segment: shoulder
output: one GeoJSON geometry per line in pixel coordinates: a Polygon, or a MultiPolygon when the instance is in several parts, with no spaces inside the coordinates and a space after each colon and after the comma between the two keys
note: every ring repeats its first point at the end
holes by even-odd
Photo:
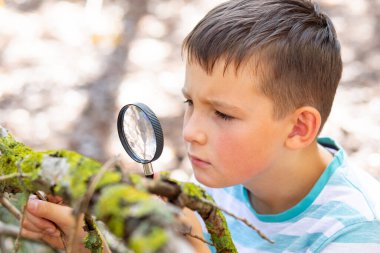
{"type": "MultiPolygon", "coordinates": [[[[350,211],[358,216],[362,216],[363,220],[372,220],[380,218],[380,190],[380,183],[365,171],[357,168],[352,167],[342,147],[330,138],[321,138],[320,140],[322,145],[329,149],[335,149],[334,160],[329,166],[335,168],[331,171],[331,175],[324,186],[322,191],[316,200],[317,204],[338,206],[341,208],[346,208],[346,210],[340,209],[344,214],[350,211]]],[[[338,210],[335,207],[334,210],[338,210]]]]}
{"type": "Polygon", "coordinates": [[[329,225],[333,232],[320,243],[317,250],[311,252],[322,252],[326,253],[331,252],[337,253],[346,252],[380,252],[380,183],[365,171],[352,167],[347,161],[344,153],[340,147],[338,152],[341,152],[341,162],[316,200],[314,204],[322,209],[321,222],[328,218],[335,221],[329,225]]]}
{"type": "Polygon", "coordinates": [[[312,238],[313,242],[308,244],[308,252],[338,253],[349,252],[380,252],[380,219],[379,208],[380,198],[379,183],[374,179],[362,171],[356,171],[344,166],[336,171],[309,209],[304,212],[301,219],[297,221],[297,224],[303,224],[303,235],[299,238],[312,238]]]}
{"type": "Polygon", "coordinates": [[[347,176],[355,189],[361,193],[366,200],[367,203],[373,212],[375,217],[380,220],[380,183],[374,178],[366,172],[362,170],[356,169],[352,169],[347,176]]]}
{"type": "MultiPolygon", "coordinates": [[[[337,238],[344,238],[357,237],[359,232],[362,236],[366,226],[372,228],[366,231],[373,234],[376,230],[380,240],[380,184],[373,178],[365,172],[351,168],[347,165],[344,166],[335,172],[313,204],[314,210],[312,214],[320,219],[315,225],[318,226],[326,222],[326,228],[329,232],[326,241],[334,240],[337,238]]],[[[366,234],[362,239],[369,238],[366,234]]]]}
{"type": "Polygon", "coordinates": [[[339,206],[347,209],[341,214],[345,215],[350,211],[350,213],[355,214],[362,217],[363,221],[380,220],[380,183],[365,171],[350,167],[351,166],[346,164],[331,178],[331,182],[326,185],[326,190],[325,192],[329,199],[326,204],[339,204],[339,206]]]}

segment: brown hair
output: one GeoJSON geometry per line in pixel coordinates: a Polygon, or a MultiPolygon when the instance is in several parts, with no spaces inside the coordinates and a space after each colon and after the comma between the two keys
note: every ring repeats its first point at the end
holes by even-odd
{"type": "Polygon", "coordinates": [[[231,64],[235,65],[237,71],[242,64],[255,61],[256,65],[253,70],[261,69],[259,89],[274,102],[274,117],[280,118],[290,111],[305,105],[313,106],[320,112],[323,125],[330,113],[337,86],[341,77],[342,63],[340,52],[340,45],[333,25],[328,16],[321,12],[318,5],[306,0],[232,0],[219,5],[209,12],[196,26],[185,39],[183,45],[183,52],[187,52],[187,60],[199,64],[210,75],[217,60],[225,60],[225,69],[231,64]]]}

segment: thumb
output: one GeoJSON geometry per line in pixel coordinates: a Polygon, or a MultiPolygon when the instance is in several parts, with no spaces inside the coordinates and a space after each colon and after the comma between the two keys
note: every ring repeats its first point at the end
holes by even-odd
{"type": "Polygon", "coordinates": [[[57,225],[63,229],[70,228],[74,223],[74,218],[72,214],[72,209],[69,207],[37,199],[29,199],[27,206],[27,209],[32,215],[49,220],[53,222],[57,225]]]}

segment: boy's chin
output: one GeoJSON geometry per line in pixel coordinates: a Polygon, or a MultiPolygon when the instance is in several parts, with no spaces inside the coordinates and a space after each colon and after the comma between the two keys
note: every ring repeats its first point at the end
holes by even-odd
{"type": "Polygon", "coordinates": [[[212,188],[222,188],[230,186],[232,186],[232,184],[229,185],[224,182],[219,182],[213,178],[202,175],[202,173],[198,173],[194,172],[194,176],[197,182],[198,182],[205,186],[212,188]]]}

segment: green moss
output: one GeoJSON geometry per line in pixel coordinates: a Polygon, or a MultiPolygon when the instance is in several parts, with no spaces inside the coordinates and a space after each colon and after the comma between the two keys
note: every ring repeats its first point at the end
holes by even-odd
{"type": "Polygon", "coordinates": [[[164,179],[168,179],[170,176],[170,172],[168,171],[163,170],[162,172],[161,170],[160,174],[159,172],[160,178],[164,179]]]}
{"type": "MultiPolygon", "coordinates": [[[[122,239],[125,231],[124,225],[127,220],[131,219],[137,222],[130,237],[124,239],[128,239],[128,246],[135,252],[155,252],[167,242],[167,235],[165,231],[159,227],[172,223],[174,219],[174,213],[178,211],[171,208],[160,200],[154,198],[148,193],[137,189],[131,186],[119,184],[117,185],[109,186],[102,190],[101,196],[98,200],[94,209],[95,215],[106,223],[111,232],[122,239]]],[[[129,227],[129,230],[133,228],[129,227]]]]}
{"type": "Polygon", "coordinates": [[[130,205],[139,201],[149,200],[150,196],[149,194],[145,192],[139,191],[131,186],[119,184],[119,185],[110,186],[102,190],[102,193],[95,206],[94,213],[99,219],[106,220],[107,225],[114,234],[119,237],[123,237],[124,233],[124,218],[128,216],[130,211],[129,208],[130,205]]]}
{"type": "MultiPolygon", "coordinates": [[[[57,178],[57,182],[48,182],[56,185],[54,190],[59,193],[65,193],[64,195],[70,196],[70,200],[76,201],[84,195],[88,188],[88,179],[92,176],[101,168],[101,164],[93,159],[85,157],[78,153],[71,151],[63,150],[55,151],[53,150],[37,152],[19,142],[15,141],[11,134],[0,138],[0,150],[2,155],[0,157],[0,175],[9,175],[15,173],[19,173],[20,169],[23,173],[30,173],[30,177],[21,180],[17,177],[0,182],[0,192],[8,191],[13,192],[20,191],[23,187],[31,191],[35,188],[34,181],[40,177],[41,169],[41,165],[47,156],[54,158],[55,157],[65,159],[68,165],[69,169],[63,178],[57,178]]],[[[100,183],[103,185],[115,181],[120,181],[121,176],[119,176],[114,173],[104,176],[100,183]]]]}
{"type": "Polygon", "coordinates": [[[233,253],[237,252],[227,225],[224,214],[220,210],[216,210],[214,214],[217,218],[212,221],[214,222],[210,222],[210,220],[205,220],[206,227],[211,236],[212,241],[214,245],[217,250],[217,252],[226,252],[233,253]],[[222,228],[220,227],[222,224],[222,228]],[[215,222],[216,224],[213,223],[215,222]]]}
{"type": "Polygon", "coordinates": [[[30,154],[33,153],[32,149],[31,149],[23,144],[16,141],[14,139],[11,135],[8,135],[8,136],[0,138],[0,150],[2,154],[0,157],[0,175],[7,175],[13,173],[18,173],[17,163],[20,159],[25,157],[30,154]]]}
{"type": "Polygon", "coordinates": [[[88,188],[88,182],[89,178],[99,171],[101,167],[100,163],[90,158],[82,156],[81,154],[71,151],[63,150],[58,151],[48,151],[47,153],[54,156],[61,157],[66,157],[67,161],[70,166],[69,171],[60,183],[61,185],[55,188],[60,191],[61,187],[68,192],[71,197],[71,201],[76,201],[82,197],[86,192],[88,188]]]}
{"type": "Polygon", "coordinates": [[[129,241],[128,245],[131,250],[136,253],[151,253],[156,252],[166,244],[169,238],[165,230],[161,228],[157,227],[153,227],[141,226],[140,231],[136,231],[133,235],[129,241]],[[149,232],[146,231],[149,230],[149,232]]]}
{"type": "Polygon", "coordinates": [[[102,177],[98,183],[97,184],[96,189],[99,189],[107,185],[121,182],[122,176],[119,172],[106,172],[102,177]]]}
{"type": "Polygon", "coordinates": [[[131,173],[127,175],[129,176],[128,177],[132,184],[135,185],[140,185],[141,181],[141,177],[142,179],[141,175],[135,173],[131,173]]]}
{"type": "Polygon", "coordinates": [[[92,230],[88,232],[87,236],[85,237],[84,242],[85,247],[91,251],[91,253],[102,253],[103,249],[103,246],[101,237],[99,232],[96,228],[96,230],[92,230]]]}
{"type": "Polygon", "coordinates": [[[116,214],[120,211],[120,207],[123,207],[122,202],[125,201],[129,203],[134,203],[140,201],[149,199],[150,195],[148,193],[137,190],[131,186],[122,184],[112,186],[108,187],[103,190],[101,196],[98,201],[96,207],[100,209],[96,212],[102,217],[105,213],[112,214],[116,214]]]}
{"type": "Polygon", "coordinates": [[[106,223],[112,233],[116,236],[120,238],[123,238],[124,234],[124,225],[125,221],[124,218],[116,216],[111,216],[107,222],[106,223]]]}
{"type": "Polygon", "coordinates": [[[129,215],[134,217],[141,218],[145,216],[153,215],[162,224],[169,224],[173,222],[174,222],[174,214],[179,210],[169,205],[165,205],[161,200],[153,198],[145,201],[140,201],[138,205],[135,206],[129,210],[129,215]]]}
{"type": "Polygon", "coordinates": [[[180,182],[183,193],[190,197],[196,198],[199,199],[206,199],[209,201],[214,202],[214,200],[207,194],[203,188],[193,183],[187,182],[183,183],[181,183],[180,182]]]}
{"type": "Polygon", "coordinates": [[[41,156],[37,154],[31,149],[23,144],[16,141],[14,139],[9,133],[6,137],[0,137],[0,149],[1,153],[0,158],[0,175],[7,175],[23,173],[31,173],[30,177],[25,178],[21,181],[19,177],[12,178],[4,181],[0,182],[0,192],[4,192],[6,190],[12,192],[17,192],[24,188],[28,189],[32,188],[31,179],[39,177],[34,167],[38,167],[38,163],[41,159],[41,156]]]}
{"type": "MultiPolygon", "coordinates": [[[[228,252],[232,253],[237,252],[227,225],[224,214],[219,210],[215,209],[212,214],[214,219],[207,219],[205,222],[207,229],[211,236],[212,241],[214,245],[218,252],[228,252]]],[[[181,187],[183,192],[188,196],[197,199],[205,199],[210,202],[214,203],[212,197],[207,194],[204,189],[199,186],[192,183],[181,183],[181,187]]]]}
{"type": "Polygon", "coordinates": [[[25,173],[32,173],[32,178],[35,179],[38,177],[38,171],[37,171],[40,167],[42,159],[43,159],[44,155],[43,153],[35,152],[30,152],[30,153],[26,155],[20,164],[21,170],[25,173]]]}

